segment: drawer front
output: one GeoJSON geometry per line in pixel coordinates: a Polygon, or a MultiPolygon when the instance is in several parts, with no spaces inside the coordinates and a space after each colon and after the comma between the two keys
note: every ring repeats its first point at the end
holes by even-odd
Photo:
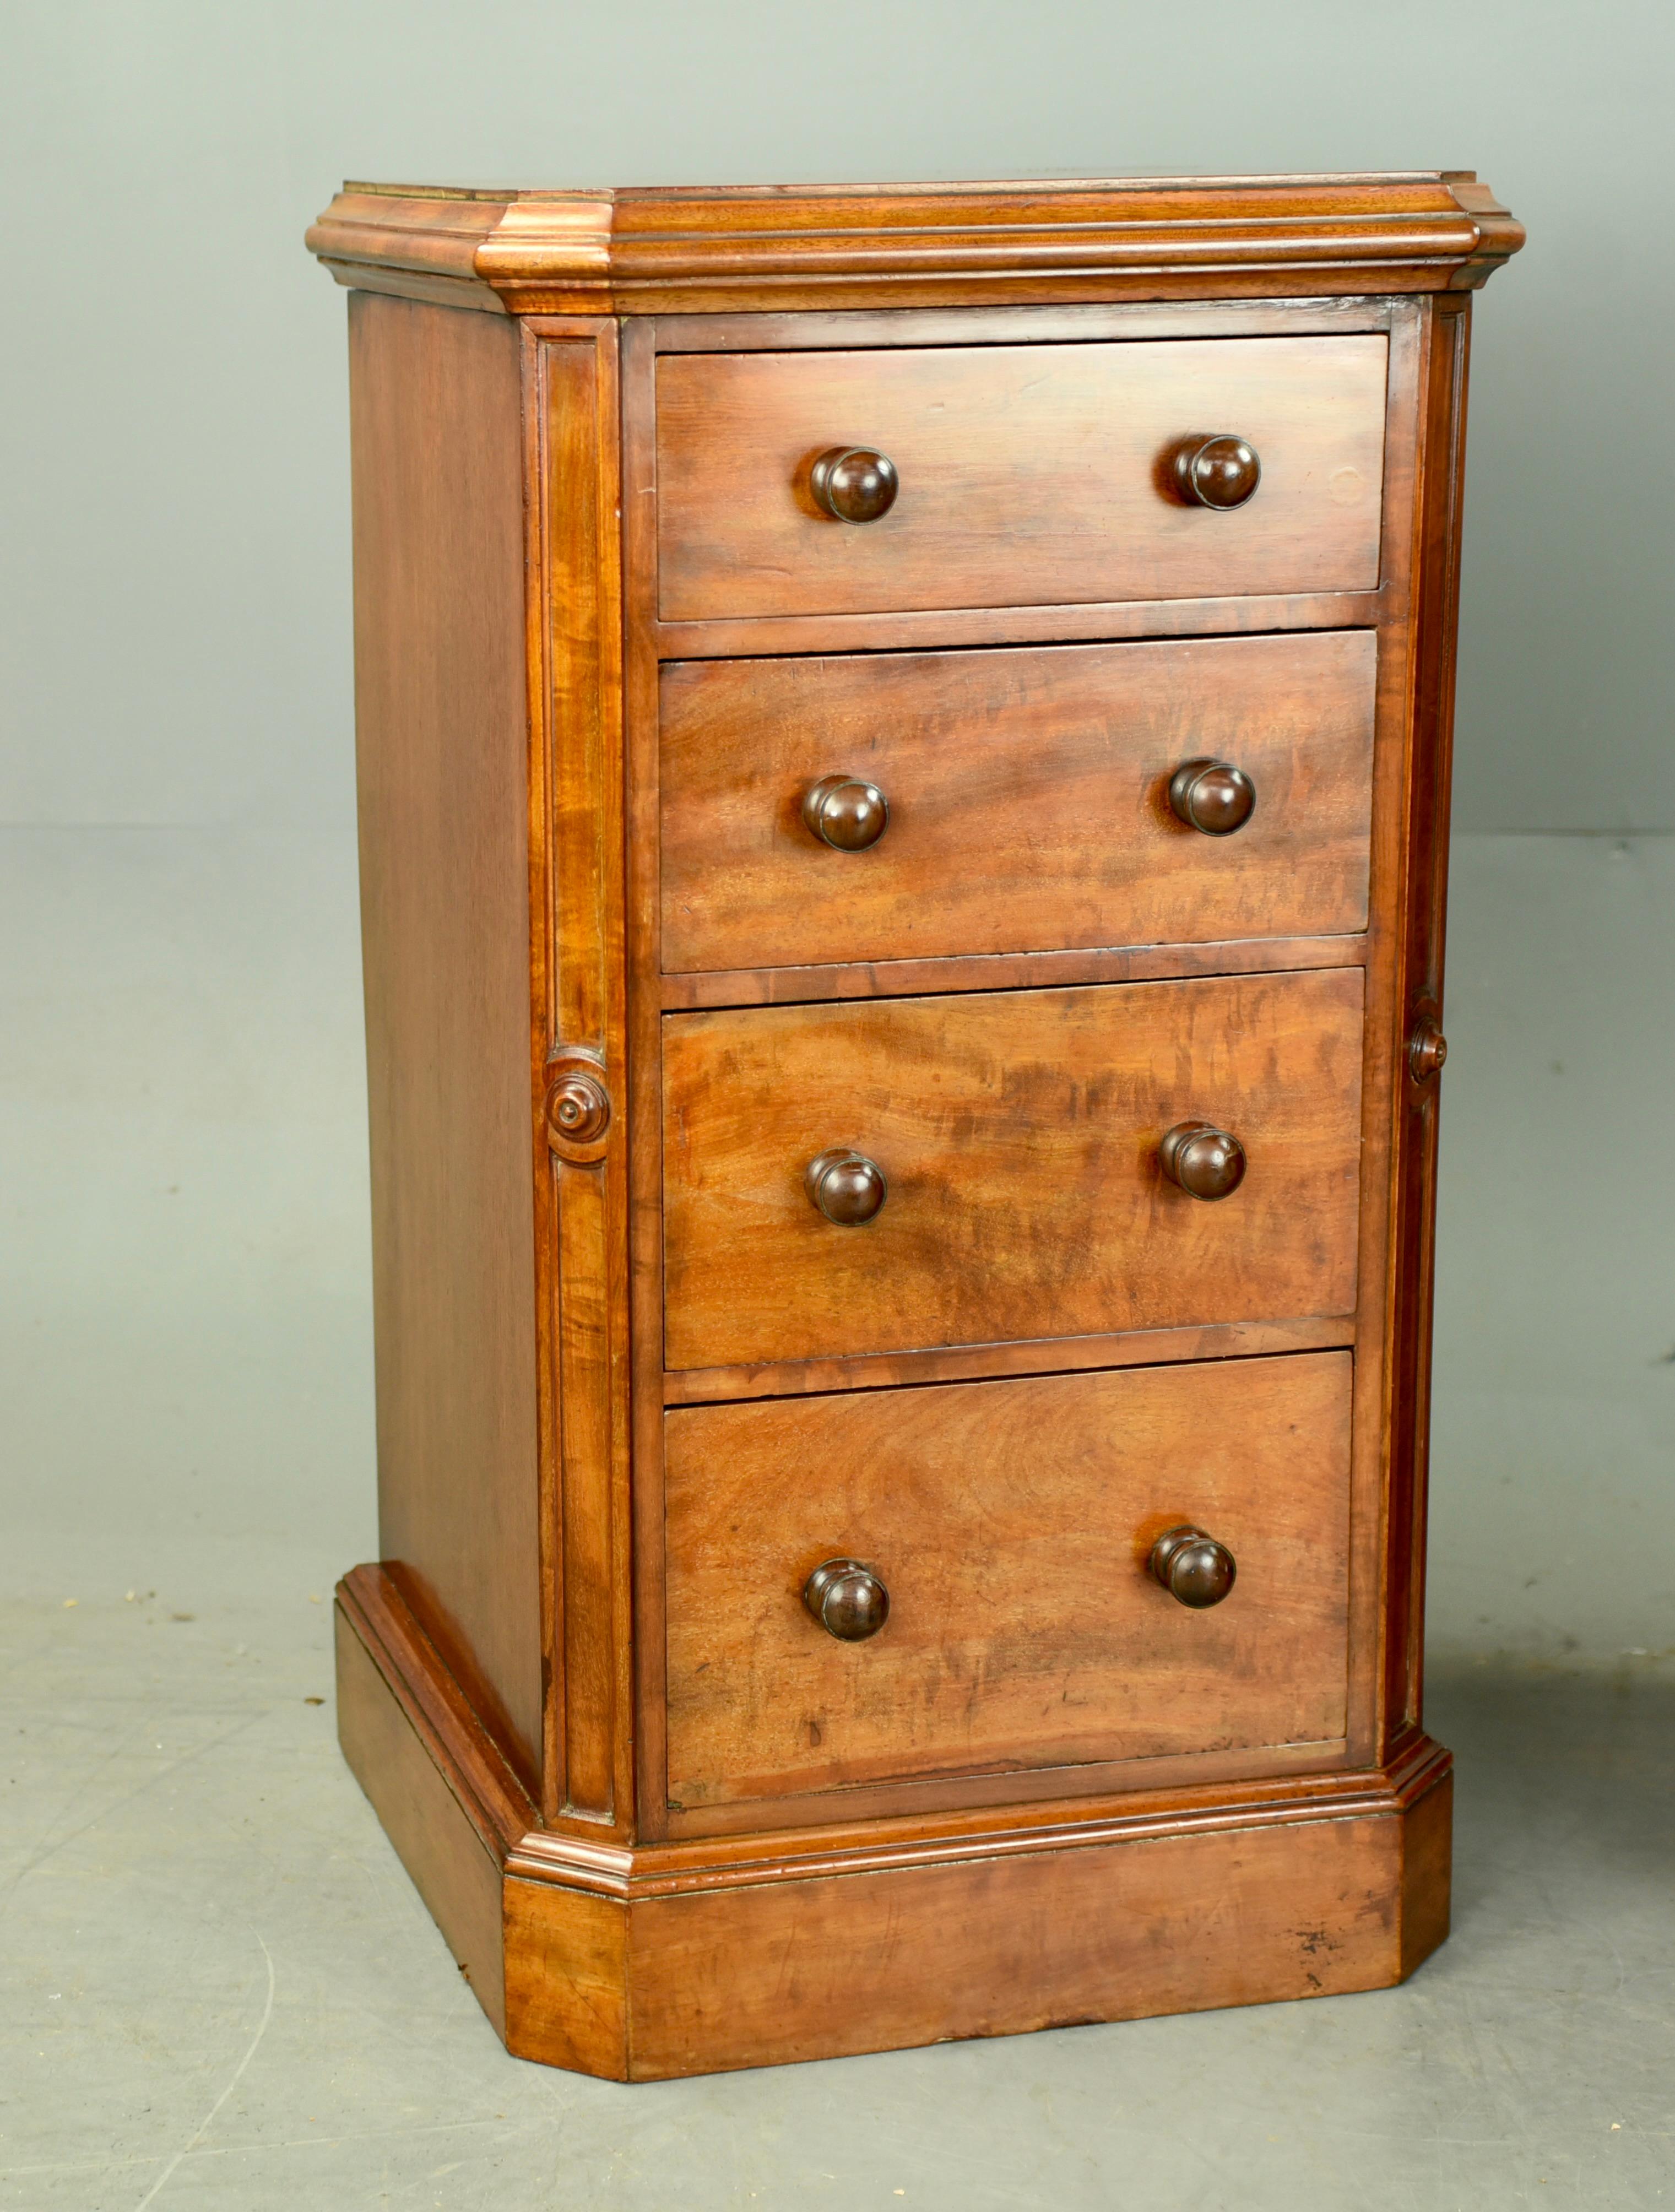
{"type": "Polygon", "coordinates": [[[677,1015],[665,1018],[665,1356],[678,1369],[1350,1311],[1355,1297],[1362,1010],[1362,971],[1344,970],[677,1015]],[[1159,1142],[1174,1124],[1209,1121],[1237,1136],[1248,1158],[1242,1186],[1216,1202],[1189,1197],[1162,1175],[1159,1142]],[[804,1180],[812,1158],[850,1147],[882,1170],[889,1192],[874,1219],[841,1226],[816,1210],[804,1180]]]}
{"type": "Polygon", "coordinates": [[[663,357],[656,372],[659,610],[665,621],[1368,590],[1378,584],[1387,344],[1377,335],[663,357]],[[1171,457],[1186,440],[1234,433],[1256,449],[1261,482],[1245,504],[1224,512],[1184,502],[1168,489],[1171,457]],[[900,491],[887,514],[861,525],[822,514],[810,489],[811,465],[824,451],[876,447],[895,464],[900,491]]]}
{"type": "Polygon", "coordinates": [[[669,1794],[684,1806],[935,1774],[1333,1742],[1344,1735],[1350,1354],[1334,1353],[678,1410],[666,1417],[669,1794]],[[1182,1522],[1199,1526],[1232,1553],[1238,1571],[1231,1594],[1212,1609],[1189,1612],[1146,1572],[1156,1537],[1182,1522]],[[863,1561],[889,1593],[886,1625],[865,1642],[841,1643],[817,1624],[802,1599],[807,1577],[828,1558],[863,1561]]]}
{"type": "Polygon", "coordinates": [[[1138,644],[674,664],[663,671],[661,703],[663,964],[669,972],[1360,931],[1366,927],[1376,641],[1368,631],[1138,644]],[[1255,810],[1234,835],[1205,835],[1176,816],[1168,799],[1170,776],[1185,762],[1205,757],[1233,763],[1254,786],[1255,810]],[[834,849],[804,823],[804,799],[826,776],[865,780],[884,793],[889,818],[878,841],[862,850],[834,849]]]}

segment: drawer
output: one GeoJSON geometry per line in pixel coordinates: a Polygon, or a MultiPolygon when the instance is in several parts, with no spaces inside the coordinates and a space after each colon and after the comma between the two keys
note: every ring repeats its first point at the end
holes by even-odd
{"type": "Polygon", "coordinates": [[[1368,590],[1378,585],[1387,340],[1376,335],[664,356],[656,370],[659,611],[665,621],[1368,590]],[[1185,501],[1171,489],[1170,463],[1185,442],[1221,433],[1242,437],[1259,455],[1261,481],[1245,504],[1222,512],[1185,501]],[[875,447],[894,462],[900,487],[893,506],[876,521],[850,525],[822,511],[810,489],[812,463],[835,447],[875,447]]]}
{"type": "Polygon", "coordinates": [[[1372,632],[1338,632],[1152,643],[672,664],[663,670],[661,698],[662,957],[668,972],[1360,931],[1366,926],[1376,644],[1372,632]],[[1205,757],[1235,764],[1254,787],[1254,811],[1234,835],[1203,834],[1171,811],[1169,778],[1183,763],[1205,757]],[[877,841],[861,850],[834,848],[804,823],[804,799],[825,777],[865,780],[884,793],[889,819],[877,841]]]}
{"type": "Polygon", "coordinates": [[[1338,970],[671,1015],[664,1019],[665,1358],[677,1369],[1350,1311],[1355,1299],[1362,1018],[1362,971],[1338,970]],[[1174,1125],[1210,1122],[1236,1136],[1248,1161],[1242,1185],[1215,1202],[1189,1196],[1163,1176],[1159,1143],[1174,1125]],[[888,1193],[871,1220],[841,1226],[816,1208],[804,1175],[815,1157],[844,1147],[877,1164],[888,1193]]]}
{"type": "Polygon", "coordinates": [[[1350,1354],[1332,1353],[685,1409],[666,1416],[669,1789],[686,1806],[919,1776],[1335,1742],[1344,1735],[1350,1354]],[[1231,1552],[1238,1571],[1230,1594],[1209,1610],[1188,1611],[1146,1571],[1156,1537],[1182,1522],[1199,1526],[1231,1552]],[[810,1572],[834,1556],[863,1561],[889,1591],[888,1620],[866,1641],[841,1643],[818,1625],[802,1598],[810,1572]]]}

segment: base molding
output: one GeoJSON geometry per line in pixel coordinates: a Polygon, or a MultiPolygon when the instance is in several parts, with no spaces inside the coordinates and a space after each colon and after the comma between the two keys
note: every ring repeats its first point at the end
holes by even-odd
{"type": "Polygon", "coordinates": [[[1157,1796],[1037,1804],[905,1824],[636,1846],[540,1829],[523,1787],[478,1723],[384,1571],[362,1566],[339,1585],[337,1610],[340,1736],[348,1759],[494,2025],[514,2055],[613,2079],[657,2079],[1062,2026],[1371,1989],[1405,1978],[1447,1934],[1452,1782],[1448,1753],[1416,1734],[1387,1768],[1157,1796]]]}

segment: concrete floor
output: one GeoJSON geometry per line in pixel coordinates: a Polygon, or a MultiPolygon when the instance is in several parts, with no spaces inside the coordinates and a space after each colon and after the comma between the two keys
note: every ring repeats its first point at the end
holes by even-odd
{"type": "Polygon", "coordinates": [[[1455,1936],[1399,1991],[631,2089],[558,2076],[505,2058],[335,1751],[327,1634],[332,1575],[373,1551],[364,1176],[351,852],[345,839],[14,833],[0,854],[4,1285],[0,1649],[0,2205],[106,2208],[598,2205],[616,2212],[802,2204],[1172,2209],[1646,2207],[1675,2199],[1675,1187],[1659,1155],[1675,1060],[1665,972],[1675,927],[1675,840],[1462,839],[1457,846],[1439,1318],[1430,1726],[1460,1753],[1455,1936]]]}

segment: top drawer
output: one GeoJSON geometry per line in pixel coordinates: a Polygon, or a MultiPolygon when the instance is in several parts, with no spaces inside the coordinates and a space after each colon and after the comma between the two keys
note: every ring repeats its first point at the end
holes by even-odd
{"type": "Polygon", "coordinates": [[[1370,335],[669,357],[658,361],[657,413],[659,612],[668,621],[1367,590],[1377,586],[1387,340],[1370,335]],[[843,523],[821,509],[810,489],[812,464],[833,447],[870,447],[889,456],[900,488],[889,512],[865,524],[843,523]],[[1173,487],[1172,459],[1183,445],[1221,432],[1244,439],[1260,459],[1260,482],[1244,504],[1221,511],[1186,501],[1173,487]]]}

